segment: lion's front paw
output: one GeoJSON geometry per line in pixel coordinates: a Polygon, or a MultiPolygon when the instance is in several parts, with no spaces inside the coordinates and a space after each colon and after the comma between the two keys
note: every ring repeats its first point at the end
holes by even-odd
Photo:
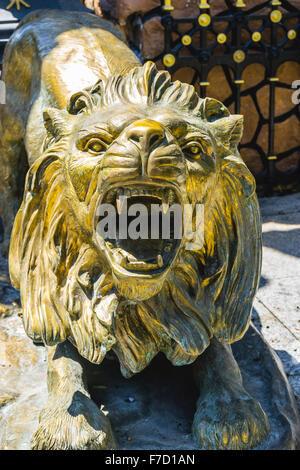
{"type": "Polygon", "coordinates": [[[94,402],[80,392],[76,392],[69,407],[61,406],[58,398],[58,403],[49,403],[41,413],[40,418],[40,422],[37,430],[34,434],[31,441],[31,450],[90,450],[115,449],[115,443],[109,420],[98,408],[94,402]]]}
{"type": "Polygon", "coordinates": [[[207,449],[221,449],[236,450],[249,449],[258,446],[267,436],[269,432],[269,426],[268,419],[258,402],[246,395],[242,398],[235,398],[230,401],[220,399],[216,399],[214,403],[209,403],[205,400],[198,403],[198,408],[193,421],[193,435],[195,440],[200,447],[207,449]]]}

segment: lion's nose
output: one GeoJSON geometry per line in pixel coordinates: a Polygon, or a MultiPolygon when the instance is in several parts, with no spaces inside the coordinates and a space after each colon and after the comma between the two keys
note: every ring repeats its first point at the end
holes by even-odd
{"type": "Polygon", "coordinates": [[[147,120],[137,121],[128,129],[127,134],[127,139],[134,142],[138,144],[143,152],[148,152],[154,147],[162,142],[164,138],[165,133],[163,128],[158,122],[146,119],[147,120]]]}

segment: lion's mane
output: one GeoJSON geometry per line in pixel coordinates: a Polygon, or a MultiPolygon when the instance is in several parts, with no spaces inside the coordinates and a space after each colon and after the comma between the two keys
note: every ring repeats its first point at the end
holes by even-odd
{"type": "Polygon", "coordinates": [[[20,290],[25,330],[34,341],[53,345],[68,339],[75,345],[82,356],[95,363],[100,363],[111,347],[119,357],[123,374],[128,376],[143,369],[159,351],[163,352],[174,365],[192,363],[204,350],[213,336],[223,343],[231,343],[241,338],[247,329],[260,273],[261,253],[260,221],[254,180],[238,153],[237,146],[241,133],[240,119],[234,127],[229,111],[218,101],[211,99],[200,99],[192,86],[171,81],[168,72],[158,72],[152,63],[134,69],[125,77],[114,77],[72,97],[67,111],[47,111],[44,115],[48,136],[42,156],[31,166],[27,176],[23,202],[15,220],[10,251],[10,271],[13,285],[20,290]],[[82,113],[91,113],[95,110],[115,103],[143,103],[155,106],[164,104],[180,112],[192,114],[204,120],[210,125],[222,129],[222,141],[217,142],[217,156],[220,162],[218,179],[211,201],[205,211],[204,245],[200,251],[181,251],[176,265],[169,274],[160,293],[146,301],[135,302],[122,298],[118,293],[102,254],[91,241],[89,233],[80,224],[70,209],[66,187],[66,178],[63,168],[67,143],[70,137],[69,122],[82,113]]]}

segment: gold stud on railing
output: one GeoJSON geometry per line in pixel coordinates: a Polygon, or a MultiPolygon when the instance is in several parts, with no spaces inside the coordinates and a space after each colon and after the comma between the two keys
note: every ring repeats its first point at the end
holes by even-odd
{"type": "Polygon", "coordinates": [[[198,19],[199,25],[203,27],[207,27],[211,22],[211,18],[208,14],[204,13],[200,15],[198,19]]]}
{"type": "Polygon", "coordinates": [[[171,11],[174,10],[174,6],[173,8],[171,0],[164,0],[163,10],[167,11],[171,11]]]}
{"type": "Polygon", "coordinates": [[[282,3],[278,0],[272,0],[271,3],[272,6],[280,6],[282,3]]]}
{"type": "Polygon", "coordinates": [[[240,50],[236,50],[233,55],[233,58],[236,63],[240,63],[244,61],[246,56],[244,51],[240,50]]]}
{"type": "Polygon", "coordinates": [[[222,33],[219,33],[217,36],[217,42],[220,44],[222,44],[226,42],[227,38],[226,34],[222,33]]]}
{"type": "Polygon", "coordinates": [[[182,44],[186,46],[190,45],[192,41],[191,37],[188,35],[184,35],[181,39],[182,44]]]}
{"type": "Polygon", "coordinates": [[[170,54],[166,54],[163,58],[163,62],[166,67],[172,67],[175,63],[176,59],[175,59],[174,55],[169,53],[170,54]]]}
{"type": "Polygon", "coordinates": [[[270,15],[271,22],[276,23],[280,22],[282,18],[282,14],[281,11],[277,10],[273,10],[270,15]]]}
{"type": "Polygon", "coordinates": [[[199,85],[202,86],[209,86],[210,84],[210,82],[206,81],[203,81],[199,82],[199,85]]]}
{"type": "Polygon", "coordinates": [[[270,77],[267,79],[271,82],[275,82],[279,81],[279,78],[277,77],[270,77]]]}
{"type": "Polygon", "coordinates": [[[242,8],[246,6],[246,4],[241,0],[237,0],[234,5],[236,8],[242,8]]]}
{"type": "Polygon", "coordinates": [[[276,156],[268,156],[267,159],[270,160],[277,160],[278,157],[276,156]]]}
{"type": "Polygon", "coordinates": [[[292,40],[296,38],[297,34],[297,33],[294,29],[290,29],[287,33],[287,35],[288,39],[292,40]]]}
{"type": "Polygon", "coordinates": [[[255,32],[253,32],[252,37],[251,35],[253,42],[259,42],[261,39],[261,33],[257,31],[255,32]]]}
{"type": "Polygon", "coordinates": [[[15,6],[19,12],[22,6],[26,6],[24,7],[28,8],[32,7],[23,0],[12,0],[6,8],[8,10],[15,6]]]}
{"type": "Polygon", "coordinates": [[[235,82],[234,83],[238,85],[243,84],[246,82],[242,79],[237,79],[233,81],[235,82]]]}
{"type": "Polygon", "coordinates": [[[210,6],[207,2],[206,0],[200,0],[199,7],[201,9],[209,9],[210,7],[210,6]]]}

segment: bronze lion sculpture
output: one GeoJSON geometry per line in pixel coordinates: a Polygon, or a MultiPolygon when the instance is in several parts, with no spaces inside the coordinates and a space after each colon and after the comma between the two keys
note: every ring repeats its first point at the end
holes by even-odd
{"type": "Polygon", "coordinates": [[[9,232],[22,189],[22,175],[29,164],[22,203],[15,220],[11,239],[9,261],[12,284],[20,290],[25,331],[34,342],[44,343],[48,350],[48,404],[41,413],[39,426],[32,439],[32,449],[110,449],[116,446],[108,419],[91,400],[85,381],[80,356],[99,365],[110,349],[118,357],[123,376],[128,377],[144,369],[160,351],[174,366],[194,363],[195,379],[200,392],[193,424],[193,437],[200,447],[210,449],[247,449],[259,445],[269,433],[268,420],[260,405],[244,389],[241,375],[229,344],[242,338],[249,324],[252,305],[260,274],[261,254],[261,226],[254,179],[240,157],[237,147],[241,137],[243,124],[242,116],[230,114],[226,107],[216,100],[199,98],[193,86],[173,81],[167,71],[158,71],[150,61],[142,66],[123,41],[120,31],[105,21],[86,14],[41,11],[28,16],[13,35],[6,49],[2,73],[7,86],[7,102],[1,117],[1,216],[9,232]],[[126,196],[129,206],[134,202],[170,204],[175,200],[179,205],[204,206],[204,238],[202,247],[187,249],[188,239],[124,239],[104,240],[96,230],[99,201],[117,206],[120,193],[126,196]]]}

